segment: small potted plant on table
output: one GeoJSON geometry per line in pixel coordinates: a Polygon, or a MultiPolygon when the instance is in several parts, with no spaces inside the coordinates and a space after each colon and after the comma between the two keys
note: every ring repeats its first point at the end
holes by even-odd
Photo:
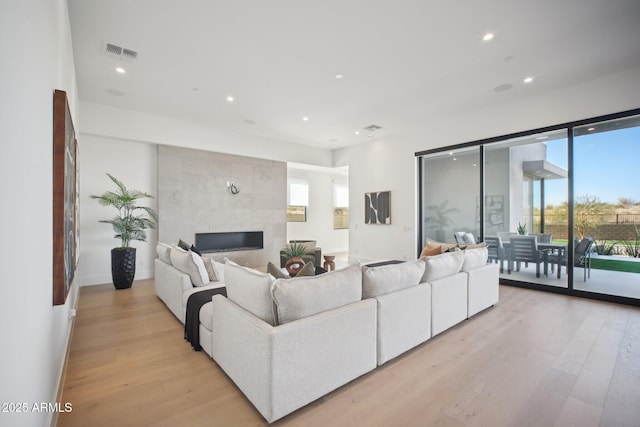
{"type": "Polygon", "coordinates": [[[302,257],[306,252],[306,246],[303,244],[298,242],[294,242],[285,246],[283,250],[284,254],[286,258],[285,268],[291,277],[295,276],[304,265],[304,261],[302,257]]]}
{"type": "Polygon", "coordinates": [[[108,173],[107,175],[117,187],[116,191],[108,191],[99,196],[95,195],[90,196],[104,206],[115,207],[119,213],[111,220],[100,220],[99,222],[111,224],[115,233],[115,238],[121,240],[121,246],[111,249],[111,259],[112,279],[116,289],[123,289],[130,288],[135,276],[136,248],[130,247],[131,240],[146,241],[146,229],[154,229],[158,219],[157,214],[152,208],[136,205],[138,200],[144,198],[153,198],[150,194],[137,190],[130,190],[120,181],[108,173]]]}

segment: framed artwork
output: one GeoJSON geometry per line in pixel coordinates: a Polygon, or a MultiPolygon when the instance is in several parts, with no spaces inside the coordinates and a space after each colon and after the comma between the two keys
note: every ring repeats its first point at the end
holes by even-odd
{"type": "Polygon", "coordinates": [[[365,224],[391,224],[390,205],[390,191],[365,193],[365,224]]]}
{"type": "Polygon", "coordinates": [[[77,261],[77,224],[78,208],[77,174],[77,142],[65,91],[55,90],[53,101],[53,305],[60,305],[65,303],[75,273],[77,261]]]}

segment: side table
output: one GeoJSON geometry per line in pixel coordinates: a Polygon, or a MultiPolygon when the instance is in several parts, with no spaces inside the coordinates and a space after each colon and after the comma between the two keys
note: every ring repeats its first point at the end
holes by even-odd
{"type": "Polygon", "coordinates": [[[323,256],[325,260],[323,267],[325,270],[330,271],[335,270],[335,264],[334,259],[335,261],[335,256],[333,255],[325,255],[323,256]]]}

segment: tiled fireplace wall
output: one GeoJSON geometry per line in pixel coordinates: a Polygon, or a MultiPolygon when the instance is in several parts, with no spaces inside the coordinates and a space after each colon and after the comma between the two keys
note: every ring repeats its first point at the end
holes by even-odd
{"type": "Polygon", "coordinates": [[[177,243],[178,238],[194,244],[196,233],[239,231],[264,231],[264,249],[211,254],[215,259],[220,260],[226,256],[240,264],[254,267],[265,266],[268,260],[279,265],[279,251],[286,243],[286,193],[287,171],[286,163],[233,155],[158,145],[158,211],[159,217],[158,240],[167,243],[177,243]],[[227,189],[227,181],[232,181],[240,192],[234,195],[227,189]]]}

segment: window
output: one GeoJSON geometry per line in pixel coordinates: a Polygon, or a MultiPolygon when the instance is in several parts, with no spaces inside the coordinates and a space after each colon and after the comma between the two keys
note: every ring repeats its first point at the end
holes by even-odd
{"type": "Polygon", "coordinates": [[[306,222],[306,209],[309,204],[309,186],[308,181],[295,178],[289,178],[288,182],[287,191],[288,206],[287,207],[287,222],[306,222]]]}
{"type": "Polygon", "coordinates": [[[348,186],[341,184],[334,184],[334,198],[333,221],[333,229],[348,229],[349,225],[349,193],[348,186]]]}

